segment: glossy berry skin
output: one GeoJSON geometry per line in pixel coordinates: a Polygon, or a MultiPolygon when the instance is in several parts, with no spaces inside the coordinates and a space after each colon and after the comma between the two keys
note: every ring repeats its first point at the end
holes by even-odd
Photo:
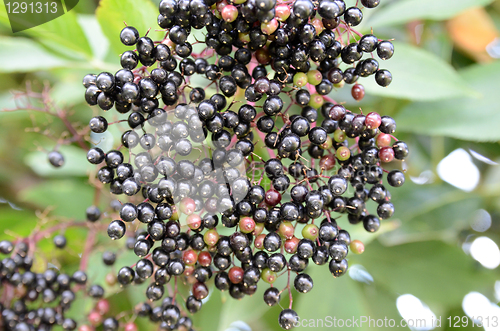
{"type": "Polygon", "coordinates": [[[390,202],[382,202],[377,208],[377,214],[380,218],[381,219],[386,219],[391,217],[394,213],[394,205],[390,202]]]}
{"type": "MultiPolygon", "coordinates": [[[[361,59],[362,55],[362,51],[358,43],[351,43],[342,49],[341,56],[343,62],[347,64],[351,64],[361,59]]],[[[347,71],[346,69],[345,74],[347,71]]]]}
{"type": "Polygon", "coordinates": [[[379,130],[383,133],[387,134],[391,134],[395,132],[396,130],[396,123],[394,119],[388,116],[382,116],[381,119],[381,124],[379,128],[379,130]]]}
{"type": "Polygon", "coordinates": [[[356,7],[350,7],[345,11],[344,15],[344,19],[347,24],[351,26],[355,26],[360,24],[363,18],[363,15],[360,9],[356,7]]]}
{"type": "Polygon", "coordinates": [[[310,130],[308,135],[309,139],[313,144],[320,145],[326,142],[327,138],[327,135],[326,130],[320,127],[316,127],[310,130]]]}
{"type": "Polygon", "coordinates": [[[394,152],[394,157],[399,160],[403,160],[408,156],[409,152],[409,151],[408,147],[406,143],[402,141],[396,141],[392,146],[392,148],[394,152]]]}
{"type": "Polygon", "coordinates": [[[281,247],[282,241],[280,237],[277,233],[273,232],[268,233],[264,239],[264,240],[263,244],[265,249],[270,252],[274,252],[278,250],[281,247]]]}
{"type": "Polygon", "coordinates": [[[377,48],[377,56],[383,60],[387,60],[391,58],[393,56],[394,52],[394,48],[393,44],[389,41],[382,41],[378,43],[377,48]]]}
{"type": "Polygon", "coordinates": [[[345,259],[339,262],[336,262],[336,261],[332,259],[329,264],[329,269],[333,276],[336,278],[341,276],[344,275],[347,270],[348,266],[347,260],[345,260],[345,259]]]}
{"type": "Polygon", "coordinates": [[[208,295],[208,290],[207,286],[204,283],[198,282],[193,285],[192,290],[193,295],[196,299],[201,300],[207,297],[208,295]]]}
{"type": "Polygon", "coordinates": [[[380,0],[361,0],[362,5],[368,8],[374,8],[378,6],[380,2],[380,0]]]}
{"type": "MultiPolygon", "coordinates": [[[[313,279],[304,273],[311,259],[317,265],[328,264],[334,278],[346,273],[348,250],[362,250],[335,221],[336,213],[347,214],[349,223],[361,223],[368,232],[377,232],[381,221],[394,213],[390,192],[383,185],[383,165],[395,158],[403,161],[408,155],[408,147],[391,136],[397,127],[393,119],[373,112],[366,115],[356,107],[348,109],[325,96],[349,83],[354,100],[364,98],[363,80],[374,79],[379,86],[388,86],[392,80],[391,72],[379,68],[379,59],[386,60],[394,54],[393,44],[369,34],[343,44],[339,38],[348,28],[359,24],[363,18],[362,7],[374,8],[380,0],[361,0],[355,7],[347,8],[344,0],[298,0],[279,4],[274,0],[159,0],[158,24],[166,33],[164,40],[158,42],[130,27],[123,28],[119,39],[131,49],[121,54],[120,62],[123,68],[115,73],[88,74],[83,80],[86,103],[108,110],[114,107],[128,123],[117,150],[91,149],[87,155],[88,162],[100,165],[97,177],[111,193],[134,197],[131,204],[126,198],[114,203],[113,208],[120,216],[109,224],[108,233],[112,239],[120,239],[129,231],[125,245],[138,256],[132,268],[122,267],[109,283],[117,282],[123,286],[148,282],[145,299],[160,302],[142,305],[140,316],[147,316],[162,329],[194,329],[191,320],[181,314],[182,304],[190,314],[199,311],[208,295],[208,282],[213,274],[216,288],[238,300],[255,293],[259,280],[273,285],[284,272],[295,272],[294,289],[307,294],[313,287],[313,279]],[[165,296],[165,289],[172,276],[181,276],[191,288],[191,294],[184,301],[165,296]],[[191,30],[205,28],[207,49],[202,57],[192,53],[191,30]],[[256,154],[261,142],[269,149],[269,157],[256,154]],[[197,145],[206,143],[212,149],[207,153],[197,145]],[[210,80],[199,85],[198,74],[210,80]],[[377,213],[369,215],[370,205],[374,203],[377,213]],[[207,59],[217,53],[216,63],[207,59]],[[256,58],[257,66],[249,63],[256,58]],[[237,101],[244,96],[247,102],[237,101]]],[[[113,318],[95,308],[91,319],[93,327],[115,329],[113,318]]],[[[294,328],[299,316],[289,308],[280,313],[279,324],[284,329],[294,328]]],[[[108,124],[104,117],[96,116],[88,123],[93,134],[107,132],[108,124]]],[[[271,286],[264,292],[264,300],[270,307],[280,303],[280,290],[271,286]]],[[[385,186],[400,186],[405,181],[402,172],[390,171],[385,186]]],[[[104,265],[113,265],[117,255],[106,251],[103,256],[104,265]]],[[[100,212],[86,215],[90,222],[104,221],[100,212]]],[[[100,296],[100,290],[90,283],[94,296],[100,296]]],[[[1,265],[0,276],[11,269],[1,265]]],[[[116,214],[103,209],[102,216],[116,214]]],[[[122,325],[135,331],[137,325],[122,325]]],[[[6,244],[4,251],[12,253],[6,244]]],[[[51,297],[42,291],[40,296],[51,297]]]]}
{"type": "Polygon", "coordinates": [[[302,258],[304,259],[308,259],[312,257],[314,253],[315,247],[314,243],[312,240],[306,239],[301,239],[297,247],[297,255],[302,258]]]}
{"type": "Polygon", "coordinates": [[[325,241],[330,241],[334,240],[338,233],[338,227],[332,223],[330,222],[326,222],[320,226],[318,236],[320,240],[325,241]]]}
{"type": "Polygon", "coordinates": [[[67,242],[66,238],[62,235],[56,235],[53,240],[54,244],[57,248],[61,249],[65,247],[67,242]]]}
{"type": "Polygon", "coordinates": [[[12,252],[14,248],[14,245],[10,242],[6,240],[2,240],[1,242],[0,240],[0,253],[3,254],[8,254],[12,252]]]}
{"type": "Polygon", "coordinates": [[[363,218],[363,225],[366,231],[371,232],[376,232],[380,227],[380,221],[376,216],[372,215],[367,215],[367,216],[363,218]]]}
{"type": "Polygon", "coordinates": [[[358,101],[362,100],[365,94],[365,92],[364,87],[360,84],[354,84],[351,90],[351,94],[353,98],[357,101],[358,101]]]}
{"type": "Polygon", "coordinates": [[[363,52],[370,53],[376,50],[378,44],[378,40],[377,37],[372,34],[367,34],[362,37],[361,38],[359,42],[360,47],[363,52]]]}
{"type": "Polygon", "coordinates": [[[264,302],[269,306],[274,306],[279,303],[280,299],[280,296],[278,288],[272,287],[265,290],[263,298],[264,298],[264,302]]]}
{"type": "Polygon", "coordinates": [[[392,82],[392,75],[390,71],[385,69],[380,69],[376,71],[375,76],[375,80],[379,86],[386,87],[392,82]]]}
{"type": "Polygon", "coordinates": [[[48,160],[52,166],[56,167],[57,168],[63,166],[65,161],[63,156],[60,152],[56,151],[51,151],[48,155],[48,160]]]}
{"type": "Polygon", "coordinates": [[[367,114],[365,118],[365,124],[368,129],[375,129],[379,127],[381,123],[381,117],[378,113],[372,112],[371,112],[367,114]]]}
{"type": "Polygon", "coordinates": [[[139,37],[139,32],[134,27],[128,26],[124,28],[123,28],[120,34],[120,39],[123,44],[127,46],[132,46],[136,44],[140,36],[139,37]]]}
{"type": "Polygon", "coordinates": [[[310,291],[313,287],[313,281],[311,277],[307,274],[303,273],[302,274],[298,274],[295,278],[294,283],[294,287],[298,292],[302,293],[306,293],[310,291]]]}
{"type": "Polygon", "coordinates": [[[109,224],[107,232],[109,237],[113,240],[116,240],[121,238],[125,235],[126,229],[126,227],[124,223],[120,220],[114,220],[109,224]]]}
{"type": "Polygon", "coordinates": [[[91,119],[89,123],[89,126],[92,131],[96,133],[102,133],[106,131],[108,127],[108,123],[106,119],[104,117],[100,116],[96,116],[91,119]]]}
{"type": "Polygon", "coordinates": [[[294,310],[290,309],[285,309],[280,313],[279,318],[279,325],[285,330],[289,330],[293,328],[299,320],[299,318],[297,314],[294,310]]]}

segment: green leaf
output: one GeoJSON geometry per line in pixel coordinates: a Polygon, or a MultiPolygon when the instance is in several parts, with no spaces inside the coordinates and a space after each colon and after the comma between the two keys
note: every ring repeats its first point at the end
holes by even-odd
{"type": "Polygon", "coordinates": [[[363,80],[362,83],[368,93],[376,95],[403,99],[418,100],[436,100],[461,96],[473,93],[464,81],[450,65],[433,54],[420,48],[404,43],[394,42],[395,51],[393,56],[390,60],[384,61],[380,60],[380,69],[387,69],[392,73],[393,79],[391,84],[387,87],[381,87],[377,85],[373,76],[363,80]]]}
{"type": "Polygon", "coordinates": [[[47,160],[47,153],[42,151],[33,152],[26,155],[25,162],[36,173],[40,176],[48,177],[51,176],[57,177],[74,176],[87,176],[87,174],[96,168],[89,163],[82,160],[86,160],[86,152],[80,148],[73,146],[62,146],[59,150],[66,160],[62,167],[57,168],[53,167],[47,160]]]}
{"type": "Polygon", "coordinates": [[[77,18],[80,25],[86,35],[95,58],[100,60],[104,59],[109,49],[109,42],[102,30],[99,24],[95,15],[86,15],[80,14],[77,18]]]}
{"type": "Polygon", "coordinates": [[[48,52],[36,42],[26,38],[16,38],[0,36],[0,43],[2,46],[0,49],[0,72],[8,73],[21,72],[27,72],[39,70],[45,70],[58,67],[62,67],[67,65],[67,61],[48,52]]]}
{"type": "MultiPolygon", "coordinates": [[[[481,207],[481,199],[476,193],[462,191],[444,183],[437,185],[416,185],[408,179],[403,187],[394,189],[392,201],[396,208],[393,221],[400,224],[394,231],[386,232],[380,236],[380,240],[386,245],[395,245],[415,241],[426,241],[431,239],[454,240],[460,231],[469,229],[473,214],[481,207]]],[[[383,221],[381,230],[387,226],[387,222],[383,221]]]]}
{"type": "Polygon", "coordinates": [[[366,23],[367,26],[377,27],[405,23],[417,20],[425,19],[434,20],[444,20],[453,17],[471,7],[480,7],[485,6],[493,2],[493,0],[454,0],[451,4],[449,0],[398,0],[382,7],[374,13],[366,23]]]}
{"type": "MultiPolygon", "coordinates": [[[[82,60],[91,58],[92,51],[83,31],[78,22],[75,10],[71,10],[63,15],[46,23],[23,31],[23,33],[36,38],[42,44],[53,51],[69,58],[82,60]]],[[[5,6],[0,6],[0,22],[6,25],[10,26],[5,10],[5,6]]],[[[19,50],[14,53],[18,56],[19,50]]]]}
{"type": "Polygon", "coordinates": [[[311,265],[306,271],[314,280],[314,287],[307,295],[299,294],[294,291],[294,303],[297,298],[299,302],[293,306],[298,315],[299,315],[301,326],[311,328],[317,327],[321,330],[329,330],[334,328],[333,319],[341,319],[345,321],[350,320],[348,323],[352,323],[353,319],[359,321],[353,325],[355,330],[372,330],[366,322],[359,324],[361,317],[369,317],[373,319],[384,319],[384,317],[391,318],[399,321],[400,318],[396,309],[396,301],[397,295],[386,291],[383,287],[375,283],[369,284],[364,284],[351,279],[348,275],[338,278],[334,278],[329,271],[327,265],[321,266],[311,265]],[[320,299],[321,303],[317,304],[320,299]]]}
{"type": "Polygon", "coordinates": [[[14,205],[13,203],[7,200],[2,197],[0,205],[0,233],[2,234],[2,238],[6,238],[4,234],[8,230],[8,235],[13,234],[21,236],[28,236],[36,225],[38,220],[33,211],[29,210],[19,210],[19,206],[14,205]],[[20,218],[24,221],[19,222],[20,218]]]}
{"type": "Polygon", "coordinates": [[[500,89],[500,82],[498,78],[500,74],[500,60],[486,65],[474,65],[460,72],[460,76],[475,90],[481,92],[478,98],[464,96],[442,101],[413,103],[404,108],[396,117],[399,130],[421,134],[452,137],[463,140],[480,141],[500,141],[500,131],[497,126],[500,122],[500,105],[495,97],[500,89]],[[480,112],[480,116],[474,116],[476,112],[480,112]]]}
{"type": "Polygon", "coordinates": [[[154,30],[159,28],[157,24],[158,10],[150,0],[101,0],[97,9],[96,15],[103,32],[108,38],[112,49],[117,56],[130,48],[122,44],[119,37],[121,31],[125,26],[124,21],[128,25],[136,28],[141,36],[145,35],[149,28],[150,30],[147,36],[154,40],[162,40],[162,34],[154,30]]]}
{"type": "Polygon", "coordinates": [[[28,187],[19,192],[19,197],[20,201],[31,204],[43,209],[50,207],[54,208],[52,214],[71,218],[82,219],[85,215],[85,209],[92,204],[94,193],[93,187],[82,181],[68,179],[64,180],[53,179],[53,180],[28,187]]]}
{"type": "MultiPolygon", "coordinates": [[[[194,325],[203,325],[203,331],[223,331],[230,327],[232,323],[239,321],[243,321],[251,326],[252,330],[271,330],[271,328],[264,326],[263,315],[268,313],[270,309],[262,300],[264,291],[270,286],[261,282],[258,286],[257,292],[251,296],[246,296],[240,300],[236,300],[231,297],[227,291],[222,292],[214,288],[210,288],[210,295],[208,301],[203,304],[203,308],[193,316],[194,325]]],[[[286,285],[286,275],[278,279],[274,286],[281,289],[286,285]]],[[[278,311],[275,315],[276,319],[274,321],[272,330],[280,330],[277,321],[278,311]]]]}
{"type": "Polygon", "coordinates": [[[364,254],[351,257],[355,262],[364,266],[374,279],[374,283],[385,288],[398,295],[409,293],[417,297],[427,304],[446,305],[456,305],[461,303],[464,295],[471,291],[492,291],[496,278],[495,272],[478,266],[474,260],[465,254],[460,246],[455,244],[449,244],[439,241],[428,241],[388,247],[382,246],[379,241],[375,241],[367,246],[364,254]]]}

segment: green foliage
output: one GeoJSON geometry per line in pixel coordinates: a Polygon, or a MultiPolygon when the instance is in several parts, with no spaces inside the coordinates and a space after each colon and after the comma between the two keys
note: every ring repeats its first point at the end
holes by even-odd
{"type": "Polygon", "coordinates": [[[67,61],[45,50],[44,48],[28,39],[23,38],[5,37],[0,37],[0,42],[3,46],[0,50],[0,56],[2,60],[0,64],[0,72],[8,73],[21,72],[29,72],[39,70],[46,70],[67,65],[67,61]],[[20,48],[24,52],[19,53],[20,48]]]}
{"type": "Polygon", "coordinates": [[[368,94],[404,99],[420,101],[427,100],[435,100],[451,98],[466,95],[475,95],[474,91],[469,88],[464,81],[450,65],[430,52],[406,43],[394,42],[395,50],[394,56],[390,60],[384,61],[380,61],[380,67],[389,70],[393,76],[393,82],[387,88],[382,88],[375,83],[374,79],[368,79],[362,83],[365,87],[368,94]]]}
{"type": "Polygon", "coordinates": [[[493,0],[459,0],[455,1],[451,4],[448,0],[400,0],[392,2],[388,5],[383,6],[373,14],[368,22],[369,26],[378,27],[390,25],[403,24],[415,20],[427,19],[432,20],[444,20],[453,17],[471,7],[476,7],[485,6],[493,2],[493,0]]]}
{"type": "Polygon", "coordinates": [[[97,18],[105,34],[108,38],[110,42],[112,50],[118,55],[129,49],[121,43],[119,37],[120,31],[125,27],[124,22],[128,25],[136,27],[142,36],[150,29],[148,36],[154,40],[161,38],[161,34],[156,31],[158,27],[156,23],[158,14],[158,9],[150,1],[132,0],[104,0],[100,2],[96,12],[97,18]]]}
{"type": "Polygon", "coordinates": [[[396,119],[400,130],[421,134],[445,136],[464,140],[496,142],[500,140],[500,131],[498,127],[500,120],[500,106],[494,96],[500,88],[498,77],[500,73],[500,62],[494,62],[486,65],[476,65],[464,69],[459,72],[461,78],[468,83],[471,89],[479,92],[479,96],[464,96],[433,102],[417,102],[409,105],[400,112],[396,119]]]}

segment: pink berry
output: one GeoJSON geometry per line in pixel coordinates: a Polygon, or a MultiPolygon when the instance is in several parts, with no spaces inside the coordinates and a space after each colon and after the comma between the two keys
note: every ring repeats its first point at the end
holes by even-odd
{"type": "Polygon", "coordinates": [[[366,115],[365,122],[366,127],[369,129],[375,129],[379,127],[381,123],[381,117],[378,113],[374,112],[370,112],[370,113],[366,115]]]}
{"type": "Polygon", "coordinates": [[[390,146],[392,137],[388,134],[380,133],[376,138],[376,146],[380,148],[390,146]]]}
{"type": "Polygon", "coordinates": [[[104,315],[108,313],[110,309],[110,305],[108,300],[104,299],[100,299],[96,304],[95,309],[100,315],[104,315]]]}
{"type": "Polygon", "coordinates": [[[284,248],[287,253],[292,254],[293,254],[297,251],[297,247],[300,240],[296,237],[295,236],[290,239],[287,239],[284,244],[284,248]]]}
{"type": "Polygon", "coordinates": [[[279,21],[283,22],[287,20],[291,13],[289,6],[285,4],[281,4],[275,7],[275,16],[279,21]]]}
{"type": "Polygon", "coordinates": [[[126,324],[125,323],[124,330],[125,331],[138,331],[138,328],[136,324],[131,322],[130,322],[126,324]]]}
{"type": "Polygon", "coordinates": [[[379,153],[379,157],[382,162],[386,163],[391,162],[394,158],[394,150],[391,148],[393,147],[384,147],[380,149],[379,153]]]}
{"type": "Polygon", "coordinates": [[[101,315],[96,311],[94,310],[89,313],[88,318],[89,323],[93,326],[96,326],[101,324],[103,319],[101,315]]]}
{"type": "Polygon", "coordinates": [[[195,214],[192,214],[188,216],[186,220],[188,227],[194,230],[199,229],[201,225],[201,218],[199,215],[195,214]]]}
{"type": "Polygon", "coordinates": [[[204,283],[200,282],[198,282],[193,285],[192,290],[193,295],[196,299],[201,300],[207,297],[209,292],[207,287],[204,283]]]}
{"type": "Polygon", "coordinates": [[[237,284],[241,282],[243,279],[244,270],[241,267],[235,266],[229,270],[228,275],[230,280],[233,284],[237,284]]]}
{"type": "Polygon", "coordinates": [[[270,35],[276,31],[279,25],[278,20],[275,18],[272,19],[272,20],[267,23],[261,23],[261,31],[267,35],[270,35]]]}
{"type": "Polygon", "coordinates": [[[185,198],[184,198],[180,201],[179,208],[181,212],[187,215],[191,215],[195,210],[196,206],[195,201],[192,199],[187,197],[185,198]]]}
{"type": "Polygon", "coordinates": [[[188,265],[194,265],[197,261],[198,257],[197,252],[192,249],[189,249],[185,251],[184,250],[182,258],[185,264],[188,265]]]}
{"type": "Polygon", "coordinates": [[[365,94],[365,92],[364,87],[360,84],[355,84],[352,88],[351,93],[352,97],[357,101],[358,101],[362,100],[365,94]]]}
{"type": "Polygon", "coordinates": [[[221,14],[222,18],[227,22],[234,22],[238,16],[238,10],[235,6],[231,5],[227,5],[222,9],[221,14]]]}
{"type": "Polygon", "coordinates": [[[240,231],[244,233],[248,233],[252,232],[255,228],[255,221],[250,217],[243,217],[239,222],[240,231]]]}
{"type": "Polygon", "coordinates": [[[212,258],[209,252],[203,251],[198,254],[198,263],[202,266],[206,267],[210,266],[211,262],[212,262],[212,258]]]}
{"type": "Polygon", "coordinates": [[[257,236],[256,237],[254,240],[254,244],[255,248],[260,249],[264,248],[263,247],[263,243],[264,239],[266,236],[266,234],[261,234],[257,236]]]}
{"type": "Polygon", "coordinates": [[[293,238],[295,229],[292,224],[291,222],[281,222],[279,226],[278,230],[281,235],[287,239],[289,239],[293,238]]]}

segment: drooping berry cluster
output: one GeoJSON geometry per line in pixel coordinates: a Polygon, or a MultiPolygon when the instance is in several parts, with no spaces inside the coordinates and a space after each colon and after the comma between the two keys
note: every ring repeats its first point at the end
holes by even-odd
{"type": "MultiPolygon", "coordinates": [[[[5,330],[25,331],[40,330],[50,330],[57,325],[64,330],[75,330],[77,326],[76,320],[65,316],[66,311],[70,308],[76,297],[76,292],[80,289],[84,289],[87,282],[87,276],[85,272],[79,270],[70,275],[63,273],[59,273],[57,269],[50,268],[42,273],[32,272],[33,260],[33,253],[26,242],[21,241],[14,245],[11,241],[3,240],[0,244],[0,254],[9,255],[0,261],[0,280],[2,291],[2,304],[0,304],[0,329],[5,330]]],[[[103,288],[98,285],[91,285],[86,292],[93,298],[101,298],[104,294],[103,288]]],[[[54,243],[60,246],[64,246],[65,242],[64,236],[56,236],[54,243]]]]}
{"type": "MultiPolygon", "coordinates": [[[[160,324],[161,329],[192,328],[186,313],[197,313],[208,294],[207,280],[214,278],[215,287],[237,299],[255,293],[259,279],[272,285],[281,274],[288,273],[287,290],[291,293],[290,274],[297,273],[292,285],[298,292],[307,293],[313,288],[313,279],[305,272],[310,259],[319,266],[328,263],[334,278],[346,274],[349,247],[356,252],[364,250],[361,242],[351,240],[349,233],[337,226],[336,217],[346,213],[351,224],[361,223],[368,232],[378,231],[381,220],[391,217],[394,211],[390,193],[383,184],[384,164],[405,159],[409,149],[403,141],[393,141],[396,124],[392,118],[375,113],[355,114],[328,96],[334,87],[356,83],[359,77],[374,75],[378,85],[388,86],[393,78],[388,70],[381,69],[373,56],[363,59],[363,55],[374,53],[382,60],[391,58],[395,49],[390,41],[379,40],[372,34],[362,36],[351,28],[362,22],[362,10],[357,7],[347,8],[342,0],[276,2],[272,0],[254,0],[216,3],[210,0],[162,0],[157,24],[166,31],[165,38],[157,43],[128,25],[119,36],[124,45],[137,47],[121,54],[122,69],[114,74],[105,72],[84,77],[85,97],[89,105],[97,105],[104,110],[115,109],[129,118],[117,121],[129,126],[121,135],[121,147],[105,152],[96,146],[86,156],[92,164],[101,165],[97,177],[113,194],[130,196],[120,205],[119,218],[110,222],[107,235],[117,240],[128,234],[127,245],[140,258],[134,266],[123,266],[116,279],[123,286],[152,279],[146,293],[148,301],[139,307],[140,315],[160,324]],[[166,285],[180,277],[192,284],[191,293],[183,303],[175,291],[164,299],[166,285]],[[206,29],[205,48],[201,53],[193,53],[193,43],[188,41],[192,29],[206,29]],[[206,87],[192,86],[197,74],[208,79],[206,87]],[[370,199],[377,204],[376,215],[368,213],[366,204],[370,199]],[[238,97],[244,95],[246,102],[241,105],[238,97]]],[[[292,328],[297,315],[290,307],[280,314],[279,323],[284,329],[292,328]]],[[[108,121],[101,115],[90,120],[90,129],[97,134],[107,131],[108,121]]],[[[265,292],[264,301],[270,306],[278,304],[282,292],[271,285],[265,292]]],[[[404,174],[397,169],[387,174],[387,184],[398,188],[404,183],[404,174]]],[[[356,100],[363,99],[363,85],[355,84],[351,93],[356,100]]],[[[363,6],[370,8],[378,5],[378,0],[362,0],[363,6]]],[[[97,220],[88,210],[89,219],[97,220]]]]}

